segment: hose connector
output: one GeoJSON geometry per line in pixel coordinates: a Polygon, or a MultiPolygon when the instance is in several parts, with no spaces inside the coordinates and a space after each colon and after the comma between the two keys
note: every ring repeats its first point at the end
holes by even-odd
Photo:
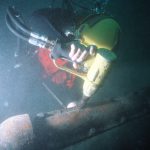
{"type": "Polygon", "coordinates": [[[29,43],[35,46],[42,48],[48,48],[46,42],[43,41],[32,37],[30,37],[28,41],[29,43]]]}
{"type": "Polygon", "coordinates": [[[32,37],[43,41],[48,42],[48,37],[47,36],[43,36],[37,33],[33,32],[31,32],[30,35],[32,37]]]}

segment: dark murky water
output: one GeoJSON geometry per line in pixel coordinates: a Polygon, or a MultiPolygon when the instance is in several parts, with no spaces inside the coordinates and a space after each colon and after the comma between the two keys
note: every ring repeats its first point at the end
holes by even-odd
{"type": "MultiPolygon", "coordinates": [[[[4,121],[7,117],[18,114],[28,113],[32,114],[40,112],[44,112],[58,109],[62,107],[54,98],[45,87],[43,83],[48,85],[49,87],[65,105],[71,100],[79,99],[81,94],[80,91],[81,87],[76,85],[76,92],[72,92],[71,90],[64,91],[64,86],[60,85],[53,87],[53,85],[47,76],[46,76],[37,56],[36,51],[23,51],[19,48],[17,38],[9,32],[5,24],[5,18],[6,10],[9,5],[15,5],[22,13],[26,20],[34,10],[52,6],[52,0],[45,0],[41,1],[33,0],[1,0],[0,3],[0,121],[4,121]]],[[[95,95],[93,99],[105,99],[116,96],[123,95],[127,93],[150,85],[150,63],[149,38],[150,34],[149,29],[149,10],[148,5],[141,0],[133,1],[125,0],[127,1],[109,0],[107,10],[110,14],[118,20],[122,29],[119,50],[117,51],[118,59],[103,86],[95,95]]],[[[75,150],[79,149],[92,150],[103,150],[126,149],[145,150],[148,145],[148,135],[150,123],[150,117],[145,117],[105,133],[79,144],[78,144],[66,149],[75,150]]],[[[93,6],[93,0],[87,0],[83,2],[84,7],[89,7],[93,6]]],[[[54,7],[61,6],[61,0],[56,0],[54,7]]],[[[76,0],[77,4],[80,1],[76,0]]]]}

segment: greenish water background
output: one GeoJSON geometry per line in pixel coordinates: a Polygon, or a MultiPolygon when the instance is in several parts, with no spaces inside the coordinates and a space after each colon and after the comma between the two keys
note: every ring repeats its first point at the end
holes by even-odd
{"type": "MultiPolygon", "coordinates": [[[[37,0],[2,0],[0,3],[0,121],[2,121],[8,117],[13,115],[25,113],[35,113],[45,111],[49,111],[61,108],[59,104],[51,97],[41,84],[41,79],[38,74],[41,74],[41,69],[36,60],[35,57],[20,57],[19,61],[14,58],[14,53],[17,47],[17,39],[8,30],[5,24],[5,20],[6,8],[10,5],[15,5],[24,15],[26,19],[34,10],[46,7],[51,5],[51,0],[45,0],[41,1],[37,0]],[[17,69],[13,68],[17,61],[23,65],[17,69]]],[[[139,89],[150,85],[150,60],[149,39],[150,35],[149,26],[149,5],[140,0],[135,1],[131,0],[122,1],[116,0],[110,0],[108,4],[108,10],[112,16],[116,18],[120,24],[122,30],[119,48],[117,52],[118,58],[104,85],[95,95],[93,99],[100,99],[104,100],[113,97],[124,95],[129,92],[138,90],[139,89]]],[[[150,121],[150,117],[145,117],[109,131],[79,144],[67,148],[67,150],[75,150],[79,149],[90,150],[114,150],[126,149],[145,150],[148,145],[150,129],[149,131],[150,121]]],[[[87,7],[91,5],[92,0],[87,0],[83,2],[87,7]]],[[[61,5],[61,0],[57,0],[56,5],[61,5]]]]}

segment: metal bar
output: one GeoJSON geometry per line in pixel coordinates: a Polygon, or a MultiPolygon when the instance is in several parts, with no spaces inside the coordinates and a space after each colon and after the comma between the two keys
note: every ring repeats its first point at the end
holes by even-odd
{"type": "Polygon", "coordinates": [[[38,150],[44,149],[45,150],[58,150],[82,141],[89,138],[123,124],[134,119],[150,114],[150,87],[133,93],[123,97],[117,98],[112,99],[106,103],[96,103],[98,104],[91,103],[86,107],[82,109],[66,110],[67,109],[55,111],[47,113],[43,113],[43,115],[39,115],[31,117],[27,114],[16,116],[9,118],[0,124],[0,149],[3,150],[9,149],[10,150],[25,150],[31,148],[38,150]]]}
{"type": "Polygon", "coordinates": [[[53,91],[43,82],[42,84],[45,88],[55,99],[63,108],[67,108],[66,107],[63,103],[54,93],[55,92],[51,92],[53,91]]]}

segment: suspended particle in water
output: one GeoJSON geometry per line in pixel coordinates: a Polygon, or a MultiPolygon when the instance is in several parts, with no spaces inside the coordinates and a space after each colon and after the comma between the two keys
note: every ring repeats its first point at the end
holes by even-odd
{"type": "Polygon", "coordinates": [[[14,69],[20,68],[22,65],[23,64],[19,63],[14,65],[14,69]]]}
{"type": "Polygon", "coordinates": [[[6,101],[3,103],[4,107],[8,107],[9,105],[8,101],[6,101]]]}

